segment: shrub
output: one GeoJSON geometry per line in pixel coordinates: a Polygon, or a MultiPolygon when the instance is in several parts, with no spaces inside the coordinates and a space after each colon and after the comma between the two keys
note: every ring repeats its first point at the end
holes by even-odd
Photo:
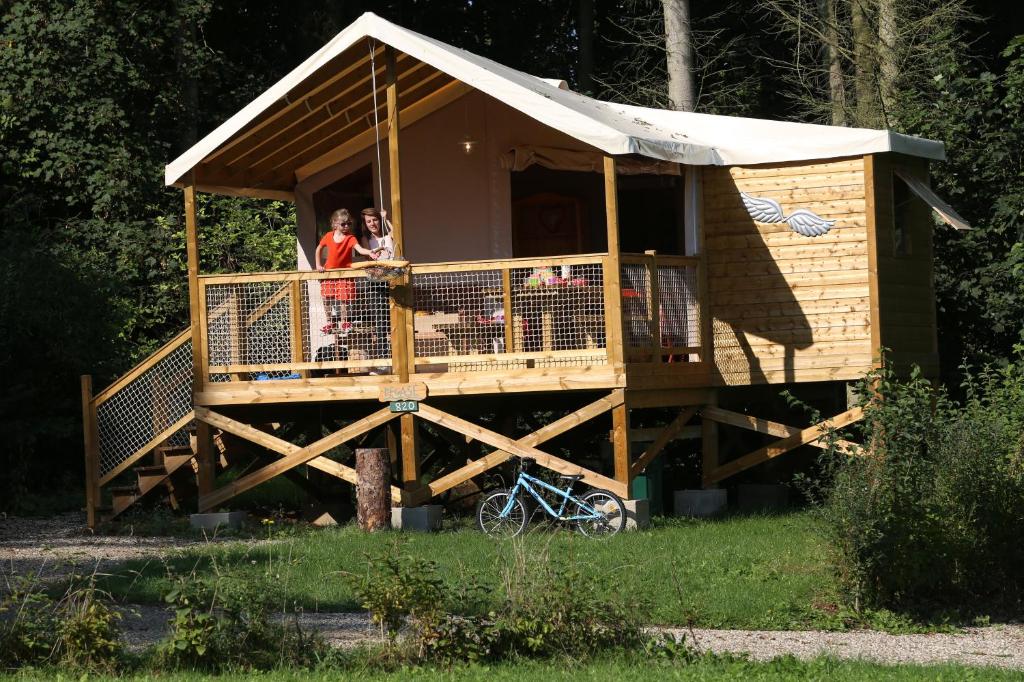
{"type": "Polygon", "coordinates": [[[84,578],[75,575],[64,595],[56,601],[45,592],[45,584],[28,575],[0,603],[0,612],[6,615],[0,619],[0,667],[9,668],[49,664],[85,671],[111,671],[115,669],[122,653],[119,626],[120,614],[110,606],[109,596],[96,588],[94,575],[84,578]]]}
{"type": "Polygon", "coordinates": [[[234,669],[266,670],[285,665],[304,667],[314,665],[327,655],[327,646],[320,637],[305,633],[299,626],[297,619],[281,622],[273,617],[274,594],[264,583],[255,583],[220,573],[208,581],[192,574],[173,577],[174,585],[163,599],[174,608],[170,636],[159,649],[157,660],[159,665],[176,668],[213,670],[234,669]]]}
{"type": "Polygon", "coordinates": [[[1024,591],[1024,542],[1024,412],[1024,366],[1018,364],[999,370],[985,370],[965,383],[966,400],[960,405],[915,372],[909,380],[897,381],[886,369],[866,378],[861,395],[871,396],[873,386],[879,399],[865,401],[865,418],[859,429],[865,444],[860,456],[830,455],[832,482],[820,511],[837,552],[836,565],[841,582],[855,607],[886,607],[921,612],[951,609],[962,613],[987,609],[1019,610],[1024,591]]]}
{"type": "Polygon", "coordinates": [[[521,543],[513,542],[502,573],[505,596],[499,607],[484,613],[484,605],[493,589],[469,579],[451,587],[438,576],[435,562],[397,554],[368,557],[367,573],[348,577],[364,607],[369,609],[393,651],[399,629],[405,621],[409,625],[408,656],[417,661],[429,660],[446,664],[506,659],[516,657],[545,658],[557,656],[584,658],[609,649],[644,648],[660,651],[666,648],[663,642],[649,642],[636,616],[638,610],[601,598],[600,579],[585,569],[551,561],[545,553],[528,554],[521,543]]]}

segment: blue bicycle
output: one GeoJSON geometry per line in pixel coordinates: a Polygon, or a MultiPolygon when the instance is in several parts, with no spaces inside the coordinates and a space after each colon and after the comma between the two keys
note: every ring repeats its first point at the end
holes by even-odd
{"type": "Polygon", "coordinates": [[[534,498],[545,513],[558,521],[574,524],[582,534],[593,537],[612,536],[624,527],[626,518],[624,506],[620,498],[612,492],[601,489],[590,490],[577,497],[572,491],[574,484],[582,479],[583,475],[563,475],[558,477],[569,481],[567,489],[563,490],[526,473],[532,460],[519,457],[520,464],[515,484],[511,489],[494,490],[484,495],[478,503],[476,514],[479,527],[485,534],[496,537],[513,537],[522,533],[530,520],[526,505],[520,493],[524,490],[534,498]],[[548,493],[558,505],[557,511],[539,491],[548,493]]]}

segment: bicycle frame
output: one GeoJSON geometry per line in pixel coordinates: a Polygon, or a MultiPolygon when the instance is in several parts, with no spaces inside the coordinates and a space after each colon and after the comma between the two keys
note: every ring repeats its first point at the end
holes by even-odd
{"type": "Polygon", "coordinates": [[[515,485],[511,491],[508,501],[500,516],[504,517],[509,514],[520,490],[525,490],[533,496],[549,516],[553,517],[561,521],[579,521],[599,519],[605,518],[599,512],[578,498],[571,494],[572,481],[564,491],[524,472],[520,471],[515,485]],[[557,513],[547,502],[533,486],[534,484],[561,497],[562,500],[557,513]],[[566,509],[570,502],[576,504],[584,514],[564,516],[566,509]]]}

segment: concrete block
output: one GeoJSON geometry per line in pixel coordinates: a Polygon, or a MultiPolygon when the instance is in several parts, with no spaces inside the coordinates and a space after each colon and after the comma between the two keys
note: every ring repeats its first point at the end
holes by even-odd
{"type": "Polygon", "coordinates": [[[678,490],[674,492],[674,510],[676,516],[683,516],[704,518],[712,517],[725,512],[727,505],[727,491],[723,489],[710,489],[704,490],[693,489],[689,490],[678,490]]]}
{"type": "Polygon", "coordinates": [[[781,484],[740,484],[737,490],[737,503],[741,512],[770,512],[786,510],[789,506],[789,487],[781,484]]]}
{"type": "Polygon", "coordinates": [[[649,500],[645,499],[623,500],[626,513],[626,519],[625,530],[640,530],[649,527],[650,523],[650,509],[649,500]]]}
{"type": "Polygon", "coordinates": [[[200,529],[208,531],[215,531],[219,528],[241,528],[248,520],[248,513],[243,511],[228,512],[200,513],[190,515],[190,523],[192,528],[200,529]]]}
{"type": "Polygon", "coordinates": [[[391,525],[393,529],[420,531],[435,531],[441,528],[442,513],[443,507],[439,505],[425,505],[416,507],[392,507],[391,525]]]}

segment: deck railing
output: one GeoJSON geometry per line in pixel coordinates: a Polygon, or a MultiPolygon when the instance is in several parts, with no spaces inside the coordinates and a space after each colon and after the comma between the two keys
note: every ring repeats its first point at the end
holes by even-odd
{"type": "MultiPolygon", "coordinates": [[[[391,328],[397,299],[409,306],[409,326],[412,332],[411,366],[420,374],[604,365],[609,363],[608,339],[620,336],[610,332],[606,306],[617,294],[605,291],[611,261],[605,253],[573,256],[420,264],[412,265],[408,296],[392,296],[387,284],[371,281],[360,270],[203,276],[199,278],[203,360],[211,381],[263,378],[273,379],[296,372],[314,375],[340,371],[350,374],[391,373],[391,328]]],[[[698,258],[646,255],[623,255],[620,274],[624,356],[627,362],[662,362],[670,359],[697,360],[700,349],[698,258]]]]}

